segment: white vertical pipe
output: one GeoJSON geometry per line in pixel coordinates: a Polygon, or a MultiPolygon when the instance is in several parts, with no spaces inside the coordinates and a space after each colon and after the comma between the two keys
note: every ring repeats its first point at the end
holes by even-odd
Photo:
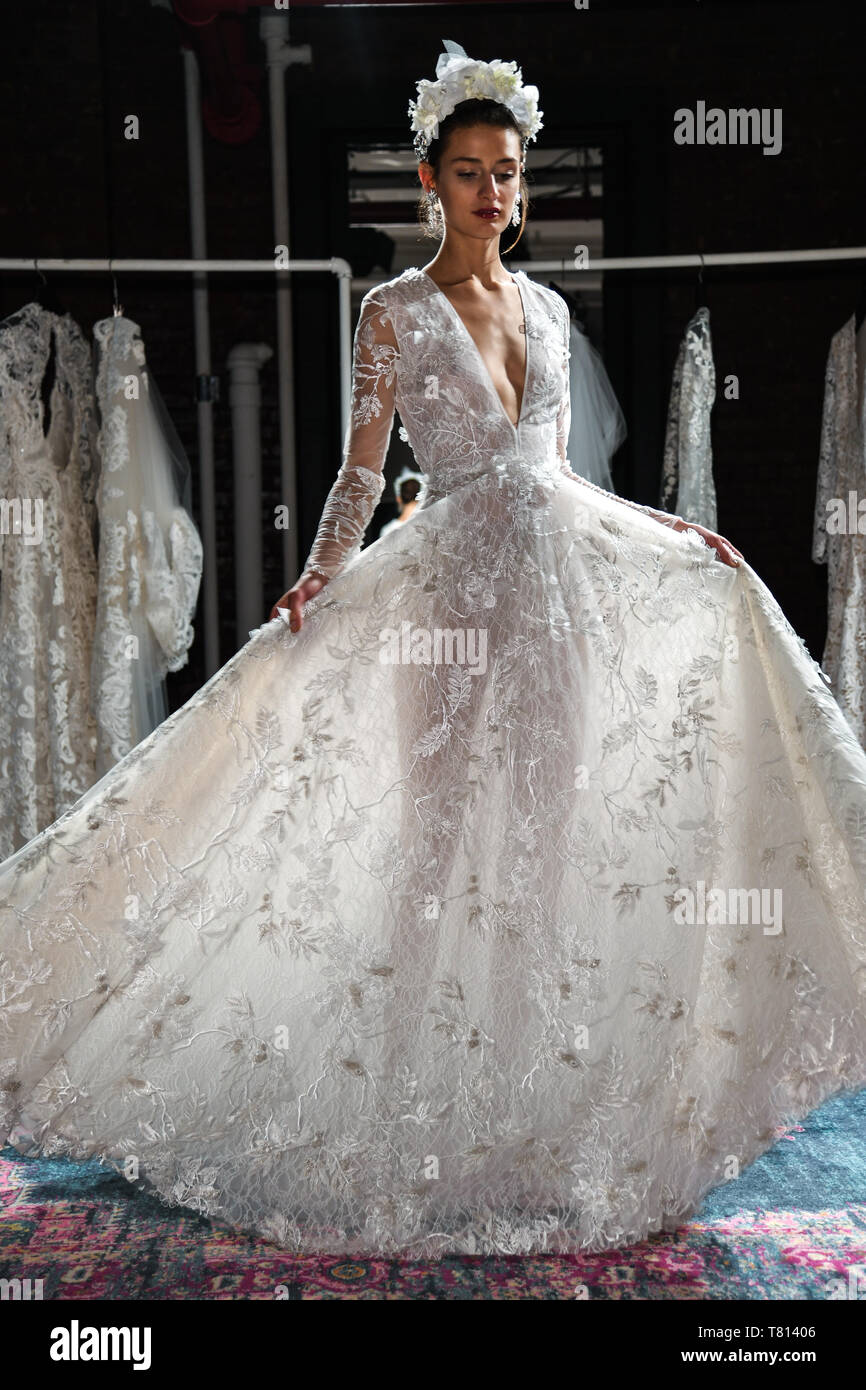
{"type": "Polygon", "coordinates": [[[352,357],[351,288],[352,280],[350,267],[345,261],[335,260],[334,264],[338,275],[339,304],[340,364],[340,394],[342,433],[341,438],[344,442],[350,420],[352,389],[352,357]]]}
{"type": "MultiPolygon", "coordinates": [[[[293,395],[292,302],[289,272],[276,272],[277,369],[280,434],[281,503],[289,508],[289,525],[283,532],[283,578],[287,589],[297,577],[299,564],[298,513],[293,395]]],[[[260,31],[265,43],[269,78],[274,244],[287,247],[287,256],[291,255],[285,88],[285,67],[290,60],[288,38],[288,13],[263,13],[260,22],[260,31]]]]}
{"type": "Polygon", "coordinates": [[[240,648],[248,639],[249,632],[265,621],[262,584],[262,493],[260,416],[261,394],[259,375],[261,366],[273,356],[272,348],[262,343],[239,343],[230,351],[227,361],[230,378],[229,397],[232,420],[234,472],[234,540],[237,643],[240,648]]]}
{"type": "MultiPolygon", "coordinates": [[[[205,658],[205,675],[208,679],[219,667],[219,629],[213,410],[212,402],[198,400],[197,404],[199,492],[203,554],[203,601],[205,658]]],[[[200,109],[199,76],[196,55],[185,47],[182,51],[184,65],[191,239],[192,254],[197,259],[207,258],[203,150],[200,109]]],[[[211,361],[208,286],[206,273],[196,271],[193,275],[193,306],[196,379],[211,376],[211,361]]]]}

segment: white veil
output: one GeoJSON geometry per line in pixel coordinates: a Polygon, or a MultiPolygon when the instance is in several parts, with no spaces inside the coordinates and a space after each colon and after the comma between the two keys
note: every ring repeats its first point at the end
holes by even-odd
{"type": "Polygon", "coordinates": [[[610,460],[627,435],[626,421],[609,379],[601,355],[572,319],[570,331],[570,373],[571,417],[567,457],[574,472],[608,491],[614,491],[610,468],[610,460]]]}

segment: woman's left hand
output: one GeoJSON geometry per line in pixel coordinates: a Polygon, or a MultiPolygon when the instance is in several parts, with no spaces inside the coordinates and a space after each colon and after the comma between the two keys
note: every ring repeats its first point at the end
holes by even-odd
{"type": "Polygon", "coordinates": [[[737,567],[744,556],[730,541],[698,524],[683,522],[674,526],[674,530],[681,531],[689,529],[696,531],[708,545],[715,549],[719,557],[726,564],[737,567]]]}

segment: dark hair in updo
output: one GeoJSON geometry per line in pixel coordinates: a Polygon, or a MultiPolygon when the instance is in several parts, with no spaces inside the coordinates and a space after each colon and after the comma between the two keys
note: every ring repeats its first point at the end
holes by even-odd
{"type": "Polygon", "coordinates": [[[404,504],[417,499],[420,489],[420,484],[418,480],[414,478],[410,478],[404,480],[399,487],[399,499],[404,504]]]}
{"type": "MultiPolygon", "coordinates": [[[[434,175],[438,178],[442,157],[449,139],[455,131],[481,125],[515,130],[521,142],[521,158],[523,154],[521,131],[511,110],[501,103],[489,98],[469,98],[459,103],[451,113],[440,122],[438,136],[430,142],[426,159],[433,169],[434,175]]],[[[526,223],[529,200],[528,188],[522,171],[519,176],[519,188],[521,195],[521,222],[515,241],[506,250],[511,251],[522,235],[526,223]]],[[[437,235],[428,218],[428,199],[423,193],[418,202],[418,220],[426,235],[437,235]]]]}

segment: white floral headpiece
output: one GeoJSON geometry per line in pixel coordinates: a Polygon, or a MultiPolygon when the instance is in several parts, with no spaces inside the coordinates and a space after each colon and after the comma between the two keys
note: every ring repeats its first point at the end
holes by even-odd
{"type": "Polygon", "coordinates": [[[435,81],[420,80],[415,84],[419,95],[418,102],[410,101],[408,111],[412,117],[411,129],[416,132],[414,147],[419,160],[426,160],[430,142],[438,137],[440,123],[461,101],[471,98],[487,98],[500,102],[512,112],[520,130],[524,156],[528,144],[542,127],[542,112],[538,110],[539,93],[537,87],[523,84],[521,71],[514,62],[505,62],[499,59],[488,62],[470,59],[461,46],[453,41],[443,40],[444,51],[437,60],[435,81]]]}

